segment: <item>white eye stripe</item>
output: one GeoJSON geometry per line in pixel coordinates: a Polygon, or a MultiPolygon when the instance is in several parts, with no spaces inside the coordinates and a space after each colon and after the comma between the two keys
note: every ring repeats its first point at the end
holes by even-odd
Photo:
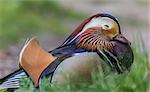
{"type": "MultiPolygon", "coordinates": [[[[77,33],[79,34],[75,36],[68,44],[75,40],[75,39],[89,28],[96,26],[94,27],[99,26],[100,26],[101,21],[100,23],[101,18],[94,18],[90,20],[89,23],[88,23],[85,25],[80,33],[77,33]]],[[[64,44],[66,44],[65,42],[64,44]]]]}
{"type": "Polygon", "coordinates": [[[85,25],[80,33],[76,36],[69,42],[71,42],[75,39],[81,34],[87,30],[88,28],[100,26],[102,25],[101,22],[101,17],[97,18],[93,18],[91,21],[90,19],[90,22],[85,25]]]}
{"type": "MultiPolygon", "coordinates": [[[[69,42],[67,40],[64,44],[66,44],[68,42],[68,45],[69,44],[73,41],[78,37],[80,36],[78,35],[80,35],[88,29],[92,27],[103,27],[104,23],[105,24],[109,25],[109,30],[111,27],[108,21],[105,20],[108,19],[112,21],[114,21],[114,20],[107,17],[96,17],[92,19],[83,27],[83,28],[81,32],[79,33],[70,41],[69,42]]],[[[105,30],[106,30],[106,29],[105,28],[105,30]]],[[[107,30],[108,30],[108,29],[107,28],[107,30]]]]}
{"type": "Polygon", "coordinates": [[[101,17],[97,18],[93,18],[90,22],[85,25],[82,31],[83,31],[83,32],[89,28],[93,27],[97,27],[102,25],[101,17]]]}

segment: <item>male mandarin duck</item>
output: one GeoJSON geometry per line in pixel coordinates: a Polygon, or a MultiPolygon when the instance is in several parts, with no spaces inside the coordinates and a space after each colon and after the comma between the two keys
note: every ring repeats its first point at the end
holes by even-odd
{"type": "Polygon", "coordinates": [[[121,29],[118,20],[113,16],[109,14],[103,13],[99,13],[97,14],[92,16],[84,20],[76,29],[64,42],[64,43],[57,48],[48,52],[41,48],[39,45],[38,41],[34,38],[26,42],[20,54],[19,61],[19,63],[20,69],[1,79],[0,82],[0,89],[5,88],[19,88],[19,79],[23,77],[30,77],[35,87],[39,87],[41,77],[50,77],[50,82],[53,83],[63,84],[67,82],[66,75],[70,77],[70,81],[76,81],[82,78],[88,80],[92,79],[91,78],[91,72],[96,69],[97,70],[103,71],[106,69],[102,66],[108,66],[111,72],[122,73],[126,71],[129,71],[133,62],[133,54],[132,50],[130,46],[130,42],[121,34],[121,29]]]}

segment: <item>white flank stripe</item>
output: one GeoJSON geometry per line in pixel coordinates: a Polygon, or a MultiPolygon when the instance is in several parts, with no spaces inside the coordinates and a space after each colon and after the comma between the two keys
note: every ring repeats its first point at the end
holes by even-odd
{"type": "Polygon", "coordinates": [[[23,71],[23,73],[21,73],[11,78],[10,78],[1,84],[0,85],[0,89],[13,88],[18,88],[19,86],[19,82],[21,78],[26,77],[26,75],[23,71]]]}

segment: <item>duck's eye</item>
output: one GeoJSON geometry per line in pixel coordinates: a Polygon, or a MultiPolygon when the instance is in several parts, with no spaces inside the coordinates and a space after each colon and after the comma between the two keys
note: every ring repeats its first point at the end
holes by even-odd
{"type": "Polygon", "coordinates": [[[106,24],[105,24],[101,27],[105,30],[109,30],[110,28],[110,26],[106,24]]]}

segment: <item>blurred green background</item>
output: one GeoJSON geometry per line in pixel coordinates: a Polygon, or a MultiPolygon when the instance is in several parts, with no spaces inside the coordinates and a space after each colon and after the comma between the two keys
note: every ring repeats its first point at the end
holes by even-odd
{"type": "MultiPolygon", "coordinates": [[[[109,13],[117,17],[121,25],[122,33],[133,43],[132,46],[138,50],[141,55],[145,51],[149,52],[150,45],[148,41],[149,31],[149,23],[148,18],[149,20],[148,7],[148,0],[0,0],[0,77],[4,76],[17,69],[18,67],[18,56],[21,49],[26,39],[31,37],[36,36],[40,42],[43,48],[47,50],[51,50],[61,44],[65,39],[81,22],[81,21],[89,16],[100,12],[104,12],[109,13]]],[[[145,62],[149,62],[147,58],[145,62]]]]}
{"type": "Polygon", "coordinates": [[[27,38],[32,38],[30,37],[36,36],[40,42],[43,48],[47,49],[45,50],[50,50],[56,47],[62,43],[65,39],[67,35],[69,35],[72,30],[76,27],[81,20],[85,18],[85,14],[74,10],[70,8],[64,7],[57,1],[46,0],[42,1],[29,0],[0,0],[0,77],[4,76],[10,72],[10,71],[14,71],[18,66],[18,59],[19,53],[21,49],[27,38]]]}

